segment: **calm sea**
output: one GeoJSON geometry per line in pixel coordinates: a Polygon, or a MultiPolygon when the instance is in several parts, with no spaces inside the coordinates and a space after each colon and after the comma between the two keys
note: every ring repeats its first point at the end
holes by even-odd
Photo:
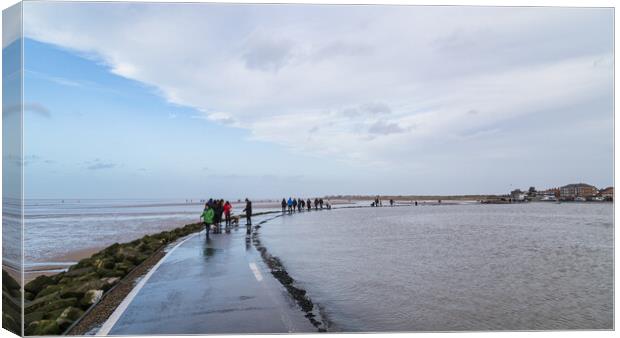
{"type": "Polygon", "coordinates": [[[281,217],[266,224],[261,230],[261,240],[271,254],[280,257],[292,277],[307,291],[310,298],[322,308],[333,330],[356,331],[517,330],[613,329],[613,204],[559,204],[531,203],[511,205],[455,205],[382,208],[344,209],[281,217]]]}
{"type": "MultiPolygon", "coordinates": [[[[66,256],[79,251],[105,247],[116,242],[127,242],[145,235],[172,229],[190,223],[198,222],[204,206],[199,200],[188,201],[184,200],[68,200],[27,200],[25,204],[24,257],[27,270],[35,270],[39,267],[64,266],[68,264],[66,256]]],[[[274,210],[268,203],[254,203],[254,212],[274,210]]],[[[244,207],[244,203],[233,203],[233,214],[241,214],[244,207]]]]}

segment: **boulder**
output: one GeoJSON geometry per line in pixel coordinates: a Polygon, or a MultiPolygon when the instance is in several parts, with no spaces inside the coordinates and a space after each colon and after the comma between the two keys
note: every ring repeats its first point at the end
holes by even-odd
{"type": "Polygon", "coordinates": [[[30,313],[40,308],[57,299],[58,297],[58,293],[53,293],[48,295],[36,298],[30,302],[25,302],[25,310],[24,308],[25,313],[30,313]]]}
{"type": "Polygon", "coordinates": [[[123,271],[112,269],[108,269],[102,268],[104,269],[99,269],[98,268],[97,273],[99,277],[124,277],[126,273],[123,271]]]}
{"type": "Polygon", "coordinates": [[[114,259],[110,257],[100,257],[102,258],[98,258],[93,261],[93,266],[98,269],[104,268],[109,269],[113,268],[115,263],[114,259]]]}
{"type": "Polygon", "coordinates": [[[119,248],[120,248],[120,244],[118,243],[114,243],[101,251],[99,254],[110,256],[114,255],[119,248]]]}
{"type": "Polygon", "coordinates": [[[78,319],[83,315],[84,311],[78,308],[74,307],[68,307],[63,310],[63,312],[56,318],[56,322],[61,330],[64,331],[74,322],[78,319]]]}
{"type": "Polygon", "coordinates": [[[18,282],[13,278],[9,275],[9,273],[4,270],[2,270],[2,282],[3,290],[5,287],[9,290],[15,289],[18,290],[20,289],[20,286],[18,282]]]}
{"type": "Polygon", "coordinates": [[[95,269],[92,267],[73,268],[76,266],[72,266],[69,270],[69,271],[65,273],[64,277],[76,277],[80,276],[85,275],[94,271],[95,269]]]}
{"type": "Polygon", "coordinates": [[[81,281],[79,282],[87,281],[99,278],[97,271],[92,271],[92,272],[82,275],[76,278],[76,281],[81,281]]]}
{"type": "Polygon", "coordinates": [[[51,300],[44,305],[38,308],[37,311],[46,312],[51,312],[51,311],[63,309],[70,306],[74,306],[78,304],[78,300],[75,298],[66,298],[64,299],[60,298],[59,298],[51,300]]]}
{"type": "Polygon", "coordinates": [[[121,272],[123,272],[123,276],[125,275],[135,267],[136,266],[132,263],[128,261],[122,261],[124,262],[116,263],[114,269],[115,270],[121,272]]]}
{"type": "Polygon", "coordinates": [[[119,277],[104,277],[106,278],[101,278],[101,281],[105,283],[106,286],[112,286],[119,282],[120,282],[121,278],[119,277]]]}
{"type": "Polygon", "coordinates": [[[41,320],[32,322],[26,327],[25,332],[26,335],[34,335],[38,336],[49,335],[57,335],[61,333],[60,327],[58,325],[55,320],[41,320]]]}
{"type": "Polygon", "coordinates": [[[68,289],[64,289],[59,293],[60,298],[74,298],[79,299],[83,297],[85,292],[83,291],[78,290],[75,288],[66,288],[68,289]]]}
{"type": "Polygon", "coordinates": [[[21,324],[17,318],[18,317],[12,316],[4,312],[2,314],[2,327],[7,330],[17,335],[21,335],[21,324]]]}
{"type": "Polygon", "coordinates": [[[24,315],[24,319],[26,324],[36,321],[44,319],[45,312],[37,311],[35,312],[29,313],[24,315]]]}
{"type": "Polygon", "coordinates": [[[30,292],[34,294],[37,294],[47,286],[53,284],[55,284],[55,281],[51,278],[47,276],[43,275],[41,275],[36,278],[28,283],[23,287],[26,292],[30,292]]]}
{"type": "Polygon", "coordinates": [[[30,301],[34,299],[35,297],[36,296],[32,293],[30,292],[26,292],[25,291],[24,296],[26,300],[30,300],[30,301]]]}
{"type": "Polygon", "coordinates": [[[102,298],[103,294],[103,290],[90,290],[85,293],[84,297],[80,300],[81,305],[88,307],[89,306],[96,303],[102,298]]]}
{"type": "Polygon", "coordinates": [[[57,285],[48,285],[36,295],[37,299],[38,297],[42,297],[60,291],[61,287],[57,285]]]}
{"type": "Polygon", "coordinates": [[[70,268],[69,270],[73,269],[77,269],[87,267],[92,266],[92,257],[90,258],[85,258],[81,260],[76,264],[71,267],[70,268]]]}

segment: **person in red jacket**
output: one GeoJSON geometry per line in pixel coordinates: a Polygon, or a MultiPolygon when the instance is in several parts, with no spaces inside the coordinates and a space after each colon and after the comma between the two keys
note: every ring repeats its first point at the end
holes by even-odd
{"type": "Polygon", "coordinates": [[[225,217],[225,224],[227,228],[231,226],[231,215],[232,205],[228,202],[230,201],[226,201],[223,207],[223,209],[225,217]]]}

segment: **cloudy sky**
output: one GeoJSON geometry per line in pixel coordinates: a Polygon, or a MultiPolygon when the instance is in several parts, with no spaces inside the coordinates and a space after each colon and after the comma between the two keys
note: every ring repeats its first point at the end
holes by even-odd
{"type": "Polygon", "coordinates": [[[218,194],[228,198],[331,194],[458,194],[503,193],[515,188],[550,187],[581,181],[603,187],[613,183],[613,9],[563,8],[271,5],[115,3],[57,3],[25,2],[24,6],[26,134],[25,138],[26,192],[28,197],[201,197],[218,194]]]}

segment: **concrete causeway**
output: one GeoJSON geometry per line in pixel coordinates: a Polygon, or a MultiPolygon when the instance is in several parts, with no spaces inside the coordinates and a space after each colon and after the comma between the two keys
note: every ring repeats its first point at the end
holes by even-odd
{"type": "MultiPolygon", "coordinates": [[[[188,334],[264,333],[317,332],[281,284],[275,280],[247,236],[243,220],[240,226],[231,230],[229,234],[212,234],[210,240],[206,242],[204,230],[174,247],[160,263],[140,282],[98,332],[97,335],[188,334]]],[[[264,215],[253,218],[253,224],[275,217],[272,215],[264,215]]]]}

